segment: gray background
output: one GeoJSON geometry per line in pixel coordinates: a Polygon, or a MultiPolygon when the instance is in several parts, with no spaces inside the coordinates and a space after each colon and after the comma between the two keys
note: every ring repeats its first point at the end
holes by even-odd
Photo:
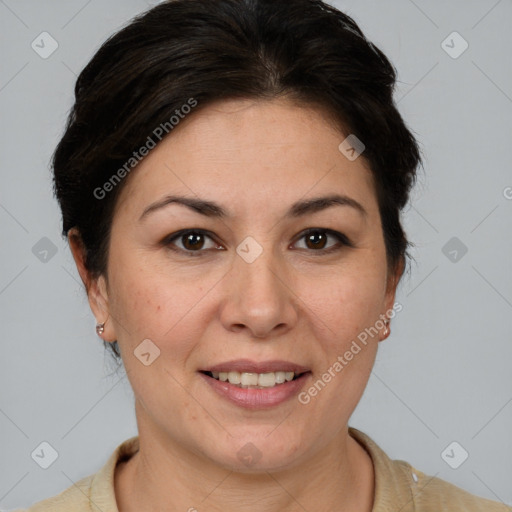
{"type": "MultiPolygon", "coordinates": [[[[363,0],[332,2],[355,18],[367,36],[388,55],[399,71],[398,107],[422,144],[426,165],[403,219],[410,238],[416,245],[411,275],[403,280],[397,298],[404,310],[393,320],[391,337],[382,344],[368,388],[350,423],[370,435],[392,458],[405,459],[419,469],[449,481],[479,495],[512,504],[512,236],[512,112],[512,2],[508,0],[453,1],[363,0]],[[440,454],[455,440],[470,454],[458,469],[451,469],[440,454]],[[469,43],[469,48],[456,59],[447,54],[441,43],[455,30],[469,43]],[[455,236],[458,246],[443,248],[455,236]],[[461,243],[469,250],[462,257],[461,243]]],[[[69,251],[60,234],[60,213],[52,194],[48,160],[64,128],[76,76],[107,36],[149,5],[145,0],[84,0],[52,1],[0,0],[1,73],[0,104],[2,123],[0,213],[1,239],[0,296],[2,351],[0,366],[0,509],[24,506],[57,493],[100,468],[117,445],[136,433],[132,392],[122,370],[116,373],[94,332],[94,322],[69,251]],[[44,441],[48,441],[60,456],[46,471],[36,464],[30,454],[44,441]],[[42,59],[30,46],[43,30],[49,32],[60,46],[48,59],[42,59]],[[48,242],[38,242],[45,236],[56,246],[56,255],[42,253],[48,242]]],[[[462,49],[461,40],[448,41],[452,53],[462,49]]],[[[456,461],[461,452],[458,447],[451,458],[456,461]]]]}

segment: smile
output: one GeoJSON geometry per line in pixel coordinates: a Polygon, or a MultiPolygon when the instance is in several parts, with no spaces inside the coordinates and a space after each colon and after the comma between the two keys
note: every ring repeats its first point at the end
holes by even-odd
{"type": "Polygon", "coordinates": [[[200,371],[199,374],[214,393],[232,404],[245,409],[257,410],[270,408],[282,404],[298,395],[312,375],[311,371],[305,371],[301,373],[279,371],[259,373],[231,371],[227,372],[200,371]]]}
{"type": "Polygon", "coordinates": [[[224,382],[228,382],[241,388],[260,389],[271,388],[293,380],[299,377],[302,373],[298,374],[288,371],[281,371],[262,373],[230,371],[228,372],[205,372],[205,374],[217,380],[224,382]]]}

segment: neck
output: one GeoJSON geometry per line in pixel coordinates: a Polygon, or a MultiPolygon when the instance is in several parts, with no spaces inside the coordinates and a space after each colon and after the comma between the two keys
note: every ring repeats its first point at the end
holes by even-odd
{"type": "Polygon", "coordinates": [[[349,435],[347,426],[324,449],[306,462],[291,469],[270,472],[252,473],[233,472],[214,463],[200,454],[193,453],[179,445],[171,444],[148,430],[138,430],[148,432],[146,436],[139,434],[139,451],[127,461],[116,467],[115,486],[119,512],[128,512],[144,510],[159,510],[163,512],[187,511],[192,512],[205,510],[216,512],[235,509],[240,512],[303,512],[309,510],[324,512],[357,510],[363,512],[372,512],[374,489],[374,473],[372,461],[363,447],[349,435]]]}

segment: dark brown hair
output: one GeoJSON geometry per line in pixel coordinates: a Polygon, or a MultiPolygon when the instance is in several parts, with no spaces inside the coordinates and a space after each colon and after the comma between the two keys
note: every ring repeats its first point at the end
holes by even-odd
{"type": "MultiPolygon", "coordinates": [[[[373,174],[382,222],[388,263],[393,270],[406,261],[408,243],[400,222],[400,212],[406,204],[421,160],[418,144],[406,126],[393,100],[396,71],[384,54],[366,38],[352,18],[319,0],[169,0],[140,15],[106,41],[79,75],[75,88],[75,99],[64,134],[53,155],[54,187],[63,215],[63,236],[74,226],[78,229],[86,251],[85,263],[92,277],[106,275],[110,229],[116,200],[125,180],[121,180],[99,199],[96,192],[132,159],[134,152],[146,144],[156,128],[166,123],[193,98],[199,110],[215,101],[238,98],[268,99],[287,96],[305,104],[317,105],[336,119],[346,135],[353,134],[366,145],[363,155],[373,174]]],[[[117,343],[107,345],[119,357],[117,343]]]]}

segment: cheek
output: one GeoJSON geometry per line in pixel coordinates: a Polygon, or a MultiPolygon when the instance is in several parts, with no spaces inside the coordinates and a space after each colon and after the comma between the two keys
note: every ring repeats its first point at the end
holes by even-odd
{"type": "Polygon", "coordinates": [[[385,272],[378,263],[374,262],[373,266],[366,266],[352,265],[330,275],[326,278],[316,282],[315,286],[307,293],[305,301],[310,309],[325,327],[325,331],[337,346],[355,337],[369,325],[373,325],[383,311],[382,307],[385,294],[385,272]]]}
{"type": "Polygon", "coordinates": [[[113,287],[113,309],[119,322],[123,324],[131,335],[136,334],[148,337],[158,331],[158,324],[166,316],[165,305],[167,301],[164,287],[156,287],[143,268],[135,271],[125,272],[120,271],[114,272],[113,287]]]}
{"type": "Polygon", "coordinates": [[[347,411],[353,411],[360,399],[370,376],[378,347],[378,334],[371,329],[382,312],[382,299],[384,291],[380,274],[374,270],[365,274],[360,272],[335,276],[327,282],[324,292],[310,298],[314,305],[311,309],[313,314],[308,317],[317,328],[315,335],[323,351],[321,375],[316,376],[321,382],[313,389],[309,388],[313,394],[317,393],[316,389],[320,389],[318,407],[324,407],[325,422],[337,425],[340,417],[344,418],[347,411]]]}
{"type": "Polygon", "coordinates": [[[204,282],[200,283],[184,277],[182,272],[164,268],[151,262],[150,258],[120,257],[121,250],[116,255],[112,252],[112,257],[116,264],[111,272],[111,292],[110,299],[112,312],[119,327],[116,331],[121,348],[126,347],[126,352],[132,351],[145,339],[149,339],[155,343],[163,354],[171,350],[173,363],[182,362],[194,346],[194,339],[198,339],[200,323],[196,319],[202,308],[201,300],[208,289],[204,282]]]}
{"type": "Polygon", "coordinates": [[[126,256],[127,250],[122,256],[123,251],[111,251],[111,261],[115,261],[110,270],[109,275],[111,283],[109,297],[110,306],[116,319],[123,329],[119,334],[122,338],[128,334],[134,342],[142,336],[142,339],[155,337],[167,325],[168,330],[172,324],[172,315],[173,308],[168,307],[172,300],[173,295],[179,292],[171,283],[166,283],[162,276],[158,276],[149,264],[139,261],[135,256],[126,256]]]}

